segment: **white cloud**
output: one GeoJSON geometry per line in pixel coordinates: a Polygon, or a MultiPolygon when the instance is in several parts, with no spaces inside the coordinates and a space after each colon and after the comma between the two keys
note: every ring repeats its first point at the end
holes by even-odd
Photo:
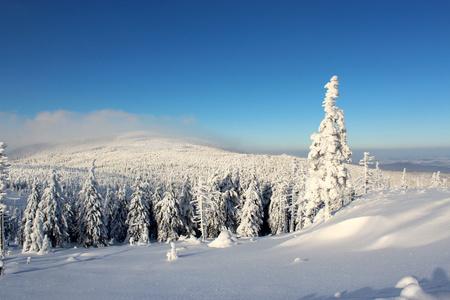
{"type": "Polygon", "coordinates": [[[188,132],[195,135],[195,131],[201,131],[196,126],[195,118],[190,116],[179,118],[169,117],[157,118],[151,115],[140,115],[128,113],[122,111],[104,110],[82,113],[64,110],[58,110],[56,111],[46,111],[38,113],[34,118],[26,118],[15,113],[7,112],[0,112],[0,139],[8,144],[10,149],[32,144],[41,143],[64,139],[101,136],[133,131],[145,130],[171,136],[178,135],[184,135],[188,132]]]}

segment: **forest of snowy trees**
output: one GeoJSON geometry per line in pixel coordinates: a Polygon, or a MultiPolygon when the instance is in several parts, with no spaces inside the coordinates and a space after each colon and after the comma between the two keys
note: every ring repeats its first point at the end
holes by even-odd
{"type": "MultiPolygon", "coordinates": [[[[194,236],[201,239],[214,238],[226,229],[240,237],[254,237],[259,235],[288,233],[309,226],[318,218],[330,219],[335,212],[358,196],[369,192],[390,187],[390,179],[383,175],[377,164],[375,169],[369,167],[375,159],[366,152],[360,163],[363,167],[350,173],[348,163],[352,154],[347,144],[343,111],[334,104],[339,95],[337,75],[324,87],[328,90],[323,104],[325,115],[318,132],[313,134],[308,160],[285,155],[275,156],[240,154],[223,151],[215,152],[207,147],[192,150],[193,145],[180,147],[170,152],[175,158],[169,159],[164,149],[160,152],[154,151],[151,159],[138,152],[130,153],[118,163],[109,163],[119,153],[117,148],[108,149],[108,159],[97,149],[91,153],[91,157],[83,158],[85,167],[70,165],[76,159],[76,153],[70,156],[72,161],[56,154],[43,159],[19,158],[9,167],[4,155],[5,145],[1,146],[1,197],[6,189],[28,197],[26,206],[4,207],[2,211],[8,211],[8,221],[4,226],[4,236],[22,246],[24,252],[46,253],[51,247],[65,247],[73,243],[88,247],[103,247],[113,243],[129,243],[133,245],[146,245],[152,241],[164,242],[177,240],[182,236],[194,236]]],[[[436,172],[429,187],[443,187],[447,184],[436,172]]]]}

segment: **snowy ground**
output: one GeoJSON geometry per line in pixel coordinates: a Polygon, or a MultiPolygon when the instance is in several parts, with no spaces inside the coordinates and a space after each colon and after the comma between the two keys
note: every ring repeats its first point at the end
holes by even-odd
{"type": "Polygon", "coordinates": [[[251,239],[238,239],[236,243],[223,237],[210,248],[211,241],[203,243],[193,239],[175,242],[179,255],[177,260],[167,261],[166,255],[171,245],[155,243],[148,246],[119,245],[98,249],[57,249],[47,255],[22,254],[18,249],[12,248],[12,253],[4,259],[6,275],[0,277],[0,299],[212,299],[429,299],[450,299],[450,204],[450,189],[438,190],[402,190],[374,193],[359,199],[335,214],[326,224],[321,222],[306,230],[289,234],[251,239]],[[27,264],[27,257],[31,257],[31,263],[27,264]],[[221,244],[230,246],[221,249],[221,244]]]}

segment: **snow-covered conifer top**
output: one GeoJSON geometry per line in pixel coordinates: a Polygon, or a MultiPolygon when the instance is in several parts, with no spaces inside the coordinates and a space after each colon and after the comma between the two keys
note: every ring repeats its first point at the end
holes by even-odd
{"type": "Polygon", "coordinates": [[[325,108],[325,112],[329,113],[332,112],[335,103],[334,99],[338,98],[339,96],[338,88],[339,86],[338,78],[337,76],[333,76],[330,80],[330,81],[323,87],[328,89],[325,96],[324,100],[323,105],[325,108]]]}

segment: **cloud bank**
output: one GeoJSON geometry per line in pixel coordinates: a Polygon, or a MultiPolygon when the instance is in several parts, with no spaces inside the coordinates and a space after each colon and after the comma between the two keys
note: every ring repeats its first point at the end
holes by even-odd
{"type": "Polygon", "coordinates": [[[190,116],[178,118],[166,116],[158,118],[152,115],[144,114],[140,115],[114,110],[104,110],[82,113],[64,110],[59,110],[55,111],[46,111],[38,113],[34,118],[26,118],[15,113],[5,112],[0,112],[0,141],[6,142],[11,150],[23,146],[66,139],[77,138],[102,136],[134,131],[139,131],[144,130],[168,136],[184,136],[199,137],[204,135],[198,125],[194,117],[190,116]]]}

